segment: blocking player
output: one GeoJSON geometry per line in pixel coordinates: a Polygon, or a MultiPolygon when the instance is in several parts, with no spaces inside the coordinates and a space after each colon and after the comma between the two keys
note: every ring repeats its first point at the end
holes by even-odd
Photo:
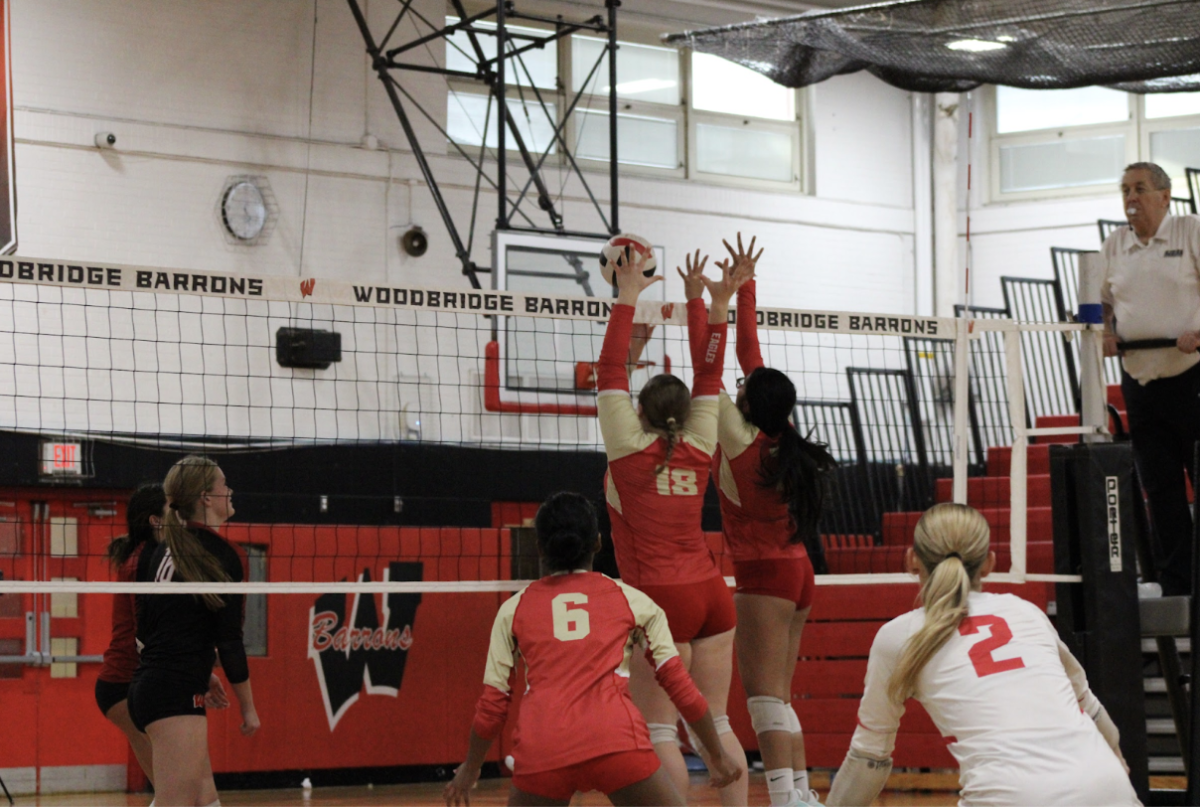
{"type": "MultiPolygon", "coordinates": [[[[261,725],[254,706],[242,633],[244,601],[243,595],[138,594],[136,598],[138,640],[142,657],[129,690],[129,713],[136,727],[150,736],[157,805],[209,805],[218,803],[208,751],[205,694],[217,655],[240,703],[243,735],[252,735],[261,725]]],[[[139,563],[138,581],[169,582],[241,582],[244,569],[235,548],[216,532],[233,514],[232,493],[215,461],[191,455],[174,464],[163,485],[169,508],[162,532],[162,542],[139,563]]]]}
{"type": "MultiPolygon", "coordinates": [[[[737,628],[735,643],[739,672],[746,690],[748,711],[757,736],[772,806],[818,803],[817,794],[809,789],[803,733],[790,698],[802,633],[811,608],[815,586],[813,567],[805,547],[806,539],[817,540],[823,497],[822,477],[835,463],[824,447],[804,439],[790,422],[797,398],[795,386],[784,373],[764,366],[757,334],[755,282],[751,277],[737,292],[737,354],[745,382],[738,387],[736,403],[722,390],[719,397],[718,450],[712,459],[726,545],[734,561],[737,628]]],[[[679,273],[684,278],[689,324],[704,321],[703,264],[698,254],[679,273]]],[[[763,250],[754,255],[755,238],[745,250],[739,232],[736,251],[725,241],[730,257],[721,268],[746,267],[752,273],[763,250]]],[[[691,343],[694,362],[701,346],[694,338],[691,343]]]]}
{"type": "Polygon", "coordinates": [[[564,492],[552,495],[538,510],[535,523],[539,553],[548,575],[529,585],[503,604],[494,623],[484,682],[470,734],[468,757],[443,791],[447,805],[467,804],[489,746],[504,726],[511,698],[510,676],[518,654],[524,659],[527,685],[520,707],[515,739],[510,805],[567,805],[576,791],[601,790],[617,805],[681,805],[685,803],[654,752],[647,726],[630,699],[627,684],[630,656],[638,652],[638,641],[645,642],[657,679],[713,754],[712,782],[719,786],[738,778],[743,772],[722,749],[709,708],[680,661],[663,611],[641,591],[591,570],[593,555],[601,548],[595,508],[582,495],[564,492]]]}
{"type": "MultiPolygon", "coordinates": [[[[635,254],[614,263],[618,292],[597,366],[599,419],[608,461],[605,488],[617,563],[623,581],[646,593],[666,612],[681,659],[711,707],[725,751],[745,768],[745,754],[729,724],[726,709],[732,674],[732,649],[736,617],[731,595],[702,533],[701,515],[717,434],[717,396],[723,364],[729,299],[750,275],[750,267],[728,267],[720,280],[703,279],[712,297],[712,312],[705,328],[691,392],[678,377],[667,374],[652,377],[639,394],[636,409],[630,398],[626,364],[635,305],[642,290],[660,278],[643,276],[644,259],[635,254]]],[[[630,693],[649,724],[651,739],[679,791],[687,793],[687,770],[677,743],[677,712],[646,664],[636,657],[631,668],[630,693]]],[[[720,791],[722,805],[745,805],[747,797],[746,776],[720,791]]]]}
{"type": "Polygon", "coordinates": [[[945,503],[934,506],[917,522],[913,547],[905,553],[908,569],[919,576],[924,607],[896,618],[881,628],[871,647],[864,692],[851,745],[826,802],[830,805],[869,805],[877,797],[889,774],[896,732],[908,697],[915,697],[924,706],[960,765],[961,801],[963,805],[1139,805],[1127,775],[1116,726],[1088,687],[1085,674],[1039,608],[1015,596],[983,593],[980,582],[995,566],[995,554],[989,551],[989,528],[983,516],[966,505],[945,503]]]}

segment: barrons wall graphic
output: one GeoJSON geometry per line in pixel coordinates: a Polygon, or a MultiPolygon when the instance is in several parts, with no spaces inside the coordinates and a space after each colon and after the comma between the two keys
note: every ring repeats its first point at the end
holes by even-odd
{"type": "MultiPolygon", "coordinates": [[[[413,621],[422,595],[418,593],[389,593],[382,596],[382,623],[378,613],[375,594],[355,594],[348,619],[346,618],[346,594],[328,594],[319,596],[309,614],[308,658],[313,659],[331,732],[346,712],[358,699],[364,686],[368,695],[397,696],[402,682],[408,651],[413,643],[413,621]]],[[[419,581],[423,579],[423,564],[419,562],[392,562],[384,572],[383,581],[419,581]]],[[[371,582],[370,570],[364,569],[358,580],[362,582],[371,582]]]]}

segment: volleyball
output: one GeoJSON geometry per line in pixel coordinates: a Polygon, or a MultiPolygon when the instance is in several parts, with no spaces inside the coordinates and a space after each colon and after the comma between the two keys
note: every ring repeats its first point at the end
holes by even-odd
{"type": "Polygon", "coordinates": [[[602,248],[599,258],[602,276],[610,285],[614,284],[614,262],[629,250],[635,251],[640,255],[648,256],[643,273],[647,277],[651,277],[657,269],[655,254],[652,245],[643,237],[633,234],[626,233],[611,237],[602,248]]]}

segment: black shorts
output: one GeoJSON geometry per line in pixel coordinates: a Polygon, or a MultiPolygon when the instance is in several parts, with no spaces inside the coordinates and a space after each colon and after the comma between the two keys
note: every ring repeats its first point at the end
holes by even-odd
{"type": "Polygon", "coordinates": [[[120,702],[127,699],[130,686],[129,682],[117,683],[97,679],[95,690],[96,702],[102,714],[106,715],[111,708],[120,702]]]}
{"type": "Polygon", "coordinates": [[[204,698],[207,691],[207,678],[204,686],[182,680],[178,674],[151,670],[139,670],[129,687],[128,704],[130,715],[135,727],[144,732],[149,724],[168,717],[188,715],[205,716],[204,698]]]}

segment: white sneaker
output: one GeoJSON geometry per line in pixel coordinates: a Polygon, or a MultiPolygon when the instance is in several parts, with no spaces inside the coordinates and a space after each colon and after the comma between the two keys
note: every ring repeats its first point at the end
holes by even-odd
{"type": "Polygon", "coordinates": [[[823,807],[822,803],[819,800],[819,794],[814,790],[809,790],[805,797],[801,797],[800,791],[792,791],[795,793],[796,797],[802,799],[797,803],[809,807],[823,807]]]}

